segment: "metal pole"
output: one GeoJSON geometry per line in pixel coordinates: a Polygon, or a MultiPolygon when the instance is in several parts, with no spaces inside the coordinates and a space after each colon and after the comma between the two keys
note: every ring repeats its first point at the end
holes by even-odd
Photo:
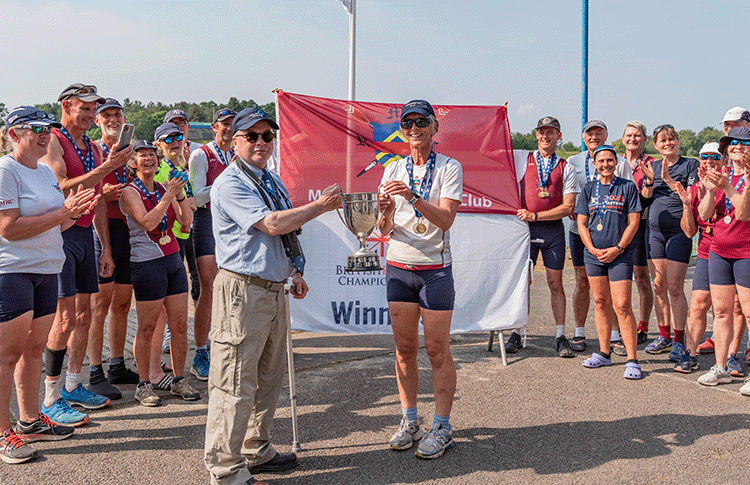
{"type": "MultiPolygon", "coordinates": [[[[351,0],[350,21],[349,56],[349,74],[348,101],[354,101],[355,95],[355,37],[356,23],[355,19],[356,9],[356,0],[351,0]]],[[[352,136],[347,135],[346,168],[346,179],[344,184],[344,189],[346,193],[352,192],[351,187],[354,145],[352,136]]],[[[348,117],[347,122],[348,132],[351,133],[353,122],[352,117],[348,117]]]]}
{"type": "MultiPolygon", "coordinates": [[[[582,130],[588,119],[588,11],[589,13],[588,4],[589,4],[588,0],[582,0],[582,83],[582,130]]],[[[581,152],[586,150],[583,140],[583,137],[581,137],[581,152]]]]}

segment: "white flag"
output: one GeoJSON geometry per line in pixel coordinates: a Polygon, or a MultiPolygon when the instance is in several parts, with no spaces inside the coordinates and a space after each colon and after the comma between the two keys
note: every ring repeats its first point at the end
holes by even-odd
{"type": "Polygon", "coordinates": [[[346,10],[350,15],[351,13],[351,6],[352,0],[338,0],[346,10]]]}

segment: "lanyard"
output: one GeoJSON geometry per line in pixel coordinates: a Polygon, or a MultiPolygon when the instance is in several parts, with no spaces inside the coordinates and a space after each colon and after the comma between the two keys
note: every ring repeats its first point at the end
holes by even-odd
{"type": "MultiPolygon", "coordinates": [[[[214,141],[212,142],[215,152],[217,153],[221,163],[226,167],[226,165],[227,167],[229,162],[225,159],[223,152],[219,148],[216,142],[214,141]]],[[[231,147],[229,151],[230,156],[230,160],[234,155],[234,151],[231,147]]]]}
{"type": "Polygon", "coordinates": [[[587,150],[586,155],[585,165],[586,181],[589,182],[597,180],[598,180],[598,173],[595,169],[592,176],[590,176],[589,166],[590,156],[589,152],[587,150]]]}
{"type": "Polygon", "coordinates": [[[83,166],[85,174],[87,173],[95,168],[95,161],[90,140],[85,134],[82,135],[82,139],[87,148],[87,156],[85,157],[78,146],[65,128],[61,126],[60,130],[63,134],[70,142],[74,148],[83,166]]]}
{"type": "MultiPolygon", "coordinates": [[[[137,189],[151,201],[156,208],[161,199],[161,195],[159,191],[158,184],[154,181],[155,187],[155,191],[153,199],[151,194],[139,178],[135,177],[133,183],[137,189]]],[[[167,229],[168,215],[168,208],[160,223],[160,230],[163,234],[167,229]]]]}
{"type": "MultiPolygon", "coordinates": [[[[185,188],[186,196],[189,197],[193,197],[193,193],[192,186],[189,180],[186,183],[185,188]]],[[[165,157],[163,160],[167,163],[172,170],[176,170],[180,172],[184,172],[183,171],[180,167],[179,170],[169,159],[165,157]]]]}
{"type": "Polygon", "coordinates": [[[645,153],[643,151],[636,160],[636,161],[635,165],[631,167],[633,173],[634,175],[640,166],[644,158],[645,153]]]}
{"type": "MultiPolygon", "coordinates": [[[[724,200],[727,217],[728,217],[732,208],[732,204],[729,198],[725,195],[724,200]]],[[[744,173],[734,187],[738,192],[744,183],[744,173]]],[[[730,185],[734,174],[734,165],[730,169],[729,177],[730,185]]]]}
{"type": "Polygon", "coordinates": [[[594,196],[594,207],[599,217],[600,223],[603,219],[604,214],[606,213],[606,201],[609,200],[609,196],[618,179],[617,177],[614,177],[611,183],[610,183],[608,191],[604,201],[600,201],[599,197],[601,182],[597,180],[594,196]]]}
{"type": "MultiPolygon", "coordinates": [[[[431,151],[428,160],[425,174],[420,183],[419,187],[415,187],[413,171],[413,161],[411,155],[406,158],[406,170],[409,177],[409,186],[412,191],[426,201],[428,200],[431,189],[436,162],[436,155],[434,151],[431,151]]],[[[414,211],[417,218],[421,218],[421,215],[415,207],[414,211]]]]}
{"type": "Polygon", "coordinates": [[[548,164],[544,164],[544,159],[541,155],[537,149],[536,162],[537,160],[537,169],[539,181],[539,188],[547,188],[552,169],[557,158],[555,152],[549,159],[548,164]]]}
{"type": "MultiPolygon", "coordinates": [[[[118,184],[127,184],[127,179],[126,168],[124,167],[116,168],[112,171],[115,175],[118,184]],[[119,173],[121,169],[122,173],[119,173]]],[[[105,158],[108,158],[110,153],[109,149],[104,142],[103,137],[101,141],[101,146],[105,155],[105,158]]]]}

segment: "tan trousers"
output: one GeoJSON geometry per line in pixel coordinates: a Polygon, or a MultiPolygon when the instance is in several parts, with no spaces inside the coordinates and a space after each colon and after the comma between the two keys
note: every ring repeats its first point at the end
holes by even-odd
{"type": "Polygon", "coordinates": [[[288,298],[284,291],[273,292],[251,284],[242,278],[222,270],[217,274],[213,288],[211,340],[211,358],[208,383],[208,414],[207,418],[204,461],[211,475],[211,484],[231,485],[242,484],[252,476],[247,468],[268,462],[277,453],[270,442],[270,428],[284,380],[288,298]]]}

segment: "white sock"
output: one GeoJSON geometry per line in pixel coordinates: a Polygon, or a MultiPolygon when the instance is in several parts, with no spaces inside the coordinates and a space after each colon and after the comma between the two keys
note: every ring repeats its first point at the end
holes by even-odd
{"type": "Polygon", "coordinates": [[[581,337],[585,338],[585,327],[576,327],[574,336],[577,337],[581,337]]]}
{"type": "Polygon", "coordinates": [[[82,382],[81,373],[75,373],[67,372],[66,374],[65,385],[66,391],[71,392],[78,386],[78,384],[82,382]]]}
{"type": "Polygon", "coordinates": [[[612,330],[611,333],[611,342],[619,341],[621,340],[621,336],[620,335],[619,330],[612,330]]]}
{"type": "Polygon", "coordinates": [[[60,379],[58,379],[53,381],[44,379],[45,387],[45,395],[43,403],[44,407],[49,407],[53,405],[55,401],[61,398],[60,387],[60,379]]]}
{"type": "Polygon", "coordinates": [[[556,338],[558,338],[564,335],[565,327],[564,325],[557,325],[556,328],[556,338]]]}

